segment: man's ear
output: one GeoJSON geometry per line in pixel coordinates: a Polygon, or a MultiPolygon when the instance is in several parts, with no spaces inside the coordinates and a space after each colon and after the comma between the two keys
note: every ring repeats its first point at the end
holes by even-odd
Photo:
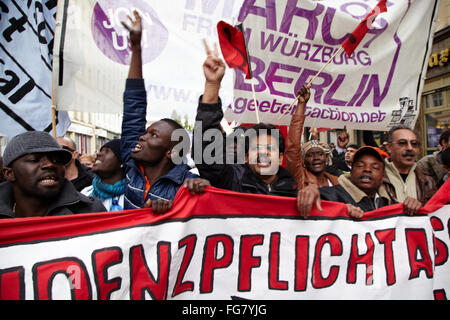
{"type": "Polygon", "coordinates": [[[392,144],[389,142],[387,142],[386,146],[386,150],[390,155],[391,153],[392,144]]]}
{"type": "Polygon", "coordinates": [[[3,174],[6,180],[10,182],[14,182],[16,180],[15,177],[14,173],[12,169],[13,168],[6,167],[4,168],[3,169],[3,174]]]}
{"type": "Polygon", "coordinates": [[[173,148],[169,149],[168,148],[165,154],[165,157],[169,160],[173,159],[172,158],[173,148]]]}
{"type": "Polygon", "coordinates": [[[78,159],[79,157],[79,152],[78,151],[74,151],[72,154],[72,158],[74,159],[78,159]]]}
{"type": "Polygon", "coordinates": [[[279,155],[279,163],[281,167],[282,162],[283,164],[284,153],[280,152],[279,155]]]}

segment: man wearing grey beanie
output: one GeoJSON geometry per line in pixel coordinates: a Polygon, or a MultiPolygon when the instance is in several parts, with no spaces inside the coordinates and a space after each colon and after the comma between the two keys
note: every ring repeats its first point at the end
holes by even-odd
{"type": "Polygon", "coordinates": [[[6,147],[3,154],[3,172],[7,182],[0,183],[0,218],[32,217],[43,216],[63,215],[80,213],[101,212],[106,210],[100,201],[94,198],[85,196],[78,192],[70,182],[64,178],[65,166],[71,159],[71,153],[61,148],[54,138],[46,132],[36,131],[30,131],[15,136],[6,147]]]}

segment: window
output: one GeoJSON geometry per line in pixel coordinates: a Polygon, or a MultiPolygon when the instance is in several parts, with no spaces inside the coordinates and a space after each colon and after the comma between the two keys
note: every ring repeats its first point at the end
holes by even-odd
{"type": "Polygon", "coordinates": [[[425,96],[426,102],[426,108],[430,108],[433,107],[432,96],[433,95],[429,94],[425,96]]]}
{"type": "Polygon", "coordinates": [[[91,143],[91,137],[87,135],[75,133],[75,141],[77,145],[77,151],[81,154],[90,154],[91,152],[90,141],[91,143]]]}
{"type": "Polygon", "coordinates": [[[433,105],[434,107],[443,105],[443,97],[442,92],[437,92],[433,94],[433,105]]]}
{"type": "Polygon", "coordinates": [[[444,111],[427,114],[426,117],[427,148],[436,148],[438,145],[438,140],[441,133],[445,130],[449,128],[450,124],[450,111],[444,111]]]}

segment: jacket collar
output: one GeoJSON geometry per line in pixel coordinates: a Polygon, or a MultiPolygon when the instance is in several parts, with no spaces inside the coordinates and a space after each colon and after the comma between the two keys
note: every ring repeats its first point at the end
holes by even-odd
{"type": "MultiPolygon", "coordinates": [[[[276,179],[273,181],[271,185],[274,191],[285,191],[291,193],[295,190],[296,191],[298,187],[296,182],[291,174],[287,170],[280,166],[278,170],[276,179]]],[[[245,172],[242,181],[242,185],[248,187],[255,188],[262,187],[266,188],[265,183],[256,176],[248,165],[246,163],[245,168],[245,172]]]]}
{"type": "MultiPolygon", "coordinates": [[[[51,204],[48,209],[47,214],[53,211],[54,209],[68,206],[76,203],[82,200],[82,198],[80,194],[75,188],[71,182],[64,178],[62,189],[59,195],[51,204]]],[[[5,182],[0,185],[0,216],[5,215],[14,219],[15,215],[13,211],[13,207],[15,203],[13,189],[11,182],[5,182]]]]}
{"type": "MultiPolygon", "coordinates": [[[[391,174],[395,175],[399,178],[402,179],[400,174],[398,170],[390,158],[386,158],[388,159],[385,159],[385,170],[390,172],[391,174]]],[[[412,174],[415,174],[415,172],[417,165],[417,161],[411,168],[408,174],[408,176],[412,174]]]]}
{"type": "MultiPolygon", "coordinates": [[[[361,201],[364,197],[368,197],[369,196],[350,181],[350,174],[343,174],[339,176],[338,181],[341,186],[346,190],[355,201],[357,203],[361,202],[361,201]]],[[[379,196],[379,197],[387,199],[389,204],[391,202],[388,194],[383,185],[384,184],[381,184],[377,192],[379,196]]]]}
{"type": "MultiPolygon", "coordinates": [[[[186,164],[182,163],[183,164],[176,165],[165,175],[158,178],[157,181],[161,179],[167,179],[172,181],[177,184],[181,184],[184,182],[186,175],[189,170],[188,166],[186,164]]],[[[140,176],[144,179],[146,178],[145,175],[143,167],[137,162],[133,159],[131,159],[127,164],[127,166],[132,167],[138,172],[140,176]]]]}
{"type": "Polygon", "coordinates": [[[162,179],[167,179],[171,180],[177,184],[181,184],[185,181],[186,174],[189,170],[186,164],[182,163],[183,164],[176,165],[165,175],[159,178],[162,179]]]}

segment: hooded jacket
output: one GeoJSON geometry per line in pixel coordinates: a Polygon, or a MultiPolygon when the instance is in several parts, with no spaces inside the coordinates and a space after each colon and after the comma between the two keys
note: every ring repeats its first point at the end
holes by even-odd
{"type": "MultiPolygon", "coordinates": [[[[52,216],[85,213],[102,212],[107,211],[101,202],[101,201],[95,198],[86,196],[77,191],[73,185],[65,178],[62,189],[58,197],[54,199],[48,209],[46,216],[52,216]]],[[[8,181],[0,184],[0,218],[16,218],[13,209],[15,202],[14,198],[13,187],[11,183],[8,181]]]]}
{"type": "Polygon", "coordinates": [[[175,196],[185,179],[198,177],[199,176],[189,172],[190,168],[185,164],[176,165],[165,175],[157,179],[152,185],[147,195],[146,192],[146,179],[137,162],[131,158],[131,149],[134,147],[140,136],[144,135],[146,130],[146,116],[147,104],[146,97],[147,95],[143,79],[127,79],[124,95],[124,104],[121,143],[121,155],[127,181],[125,188],[124,199],[124,210],[131,209],[142,208],[146,200],[150,199],[153,200],[161,199],[168,200],[173,200],[175,196]]]}

